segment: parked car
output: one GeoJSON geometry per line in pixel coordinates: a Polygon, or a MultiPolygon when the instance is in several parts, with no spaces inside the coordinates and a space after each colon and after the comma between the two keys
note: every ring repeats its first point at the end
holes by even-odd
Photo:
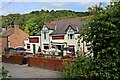
{"type": "Polygon", "coordinates": [[[14,51],[15,49],[11,47],[8,47],[4,48],[4,50],[5,52],[14,51]]]}
{"type": "Polygon", "coordinates": [[[15,49],[15,50],[20,51],[26,51],[26,49],[22,47],[18,47],[16,48],[15,49]]]}

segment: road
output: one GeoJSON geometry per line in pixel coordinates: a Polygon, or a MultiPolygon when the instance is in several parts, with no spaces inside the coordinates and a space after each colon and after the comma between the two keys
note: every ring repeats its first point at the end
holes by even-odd
{"type": "Polygon", "coordinates": [[[46,69],[34,67],[28,67],[27,64],[23,65],[14,64],[6,63],[2,63],[2,67],[3,65],[8,71],[9,69],[10,75],[11,73],[12,78],[60,78],[60,74],[62,74],[60,72],[46,69]]]}

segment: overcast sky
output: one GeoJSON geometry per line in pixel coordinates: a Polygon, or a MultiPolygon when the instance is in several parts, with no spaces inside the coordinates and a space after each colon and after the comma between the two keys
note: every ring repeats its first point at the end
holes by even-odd
{"type": "MultiPolygon", "coordinates": [[[[56,2],[52,1],[54,2],[50,2],[50,0],[47,2],[47,0],[45,1],[39,1],[31,0],[27,1],[19,0],[18,1],[14,0],[5,0],[4,2],[3,0],[0,6],[0,15],[4,15],[18,13],[22,14],[29,13],[32,11],[41,10],[41,9],[48,10],[69,10],[83,12],[87,11],[88,7],[95,6],[93,5],[97,5],[101,2],[99,1],[100,2],[88,1],[89,2],[83,1],[78,0],[80,1],[73,0],[72,2],[72,0],[68,2],[68,1],[59,2],[59,0],[56,2]]],[[[108,5],[109,3],[109,1],[103,2],[105,1],[102,1],[103,5],[102,6],[104,7],[108,5]]]]}

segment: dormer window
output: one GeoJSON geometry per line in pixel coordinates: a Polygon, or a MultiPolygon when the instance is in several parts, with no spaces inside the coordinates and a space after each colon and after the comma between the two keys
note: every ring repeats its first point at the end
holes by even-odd
{"type": "Polygon", "coordinates": [[[68,39],[74,39],[74,31],[70,26],[67,32],[68,35],[68,39]]]}
{"type": "Polygon", "coordinates": [[[49,35],[49,33],[48,29],[44,24],[42,31],[42,39],[44,39],[44,40],[48,39],[49,35]]]}
{"type": "Polygon", "coordinates": [[[74,39],[74,34],[68,34],[68,39],[74,39]]]}

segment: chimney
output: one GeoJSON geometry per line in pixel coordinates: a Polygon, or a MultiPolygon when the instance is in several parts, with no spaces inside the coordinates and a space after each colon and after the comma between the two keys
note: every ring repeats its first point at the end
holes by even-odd
{"type": "Polygon", "coordinates": [[[19,34],[19,25],[14,25],[14,34],[19,34]]]}
{"type": "Polygon", "coordinates": [[[76,25],[77,33],[79,30],[77,26],[76,25]]]}
{"type": "Polygon", "coordinates": [[[55,25],[55,31],[57,29],[57,25],[55,25]]]}

